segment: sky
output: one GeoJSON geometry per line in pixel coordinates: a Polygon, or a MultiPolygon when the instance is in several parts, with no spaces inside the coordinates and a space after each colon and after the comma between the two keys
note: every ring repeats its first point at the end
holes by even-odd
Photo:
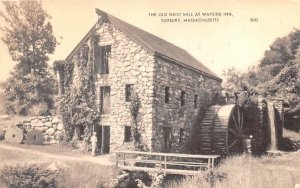
{"type": "MultiPolygon", "coordinates": [[[[264,52],[276,38],[285,36],[296,28],[300,29],[300,0],[221,0],[134,0],[43,0],[42,4],[47,13],[52,17],[50,21],[53,26],[54,33],[60,44],[50,56],[49,64],[56,60],[64,60],[73,49],[96,22],[98,18],[95,12],[95,8],[102,10],[118,18],[168,41],[184,49],[222,78],[222,70],[233,67],[241,71],[246,71],[248,67],[257,64],[263,56],[264,52]],[[184,22],[184,19],[213,19],[213,22],[184,22]],[[162,19],[180,19],[181,22],[162,22],[162,19]],[[203,16],[203,13],[212,13],[216,15],[203,16]],[[184,13],[190,16],[183,16],[184,13]],[[224,13],[229,13],[227,17],[224,13]]],[[[6,46],[0,41],[0,81],[4,81],[8,77],[10,72],[15,64],[11,59],[6,46]]],[[[3,11],[3,6],[0,2],[0,11],[3,11]]],[[[0,27],[4,21],[0,19],[0,27]]]]}

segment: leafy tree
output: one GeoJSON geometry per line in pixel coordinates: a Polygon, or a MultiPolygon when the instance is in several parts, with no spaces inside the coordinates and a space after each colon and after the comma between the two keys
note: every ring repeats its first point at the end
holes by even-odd
{"type": "Polygon", "coordinates": [[[239,72],[234,68],[230,68],[228,69],[223,71],[223,76],[225,77],[225,81],[223,83],[223,87],[226,91],[232,93],[241,90],[241,84],[242,86],[241,79],[241,73],[239,72]]]}
{"type": "Polygon", "coordinates": [[[35,1],[23,1],[4,1],[5,13],[1,11],[0,15],[6,22],[5,26],[0,28],[4,34],[1,39],[7,46],[12,59],[17,62],[14,70],[10,73],[10,77],[3,83],[1,85],[8,98],[9,102],[6,110],[11,113],[16,113],[26,115],[31,107],[40,103],[46,103],[49,109],[53,104],[52,94],[54,94],[55,83],[53,77],[49,71],[47,62],[49,59],[48,55],[53,53],[57,44],[58,44],[53,34],[51,23],[47,20],[51,17],[43,10],[41,2],[35,1]]]}
{"type": "Polygon", "coordinates": [[[229,69],[223,73],[226,79],[223,85],[227,91],[240,91],[243,87],[250,91],[258,92],[270,96],[283,98],[290,106],[289,112],[294,113],[300,113],[300,49],[299,51],[300,43],[300,30],[295,30],[286,36],[277,39],[270,45],[270,49],[265,51],[265,53],[258,65],[250,68],[245,73],[241,73],[233,69],[229,69]]]}

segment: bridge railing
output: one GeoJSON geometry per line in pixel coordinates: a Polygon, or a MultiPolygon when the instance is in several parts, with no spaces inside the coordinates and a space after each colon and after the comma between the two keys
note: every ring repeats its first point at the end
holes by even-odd
{"type": "Polygon", "coordinates": [[[142,152],[137,151],[116,151],[116,166],[121,169],[125,170],[134,171],[150,171],[165,172],[171,174],[195,174],[199,172],[199,170],[213,169],[216,163],[216,159],[220,157],[219,155],[194,155],[190,154],[168,153],[142,152]]]}

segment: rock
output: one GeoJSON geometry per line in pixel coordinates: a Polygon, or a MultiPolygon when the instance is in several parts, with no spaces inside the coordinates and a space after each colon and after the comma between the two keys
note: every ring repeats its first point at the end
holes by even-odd
{"type": "Polygon", "coordinates": [[[54,116],[51,122],[52,124],[56,124],[60,123],[60,121],[58,117],[54,116]]]}
{"type": "Polygon", "coordinates": [[[29,123],[23,123],[23,126],[27,127],[32,125],[29,123]]]}
{"type": "Polygon", "coordinates": [[[53,128],[49,128],[48,130],[47,128],[46,134],[50,135],[48,136],[53,136],[55,133],[55,129],[53,128]]]}
{"type": "Polygon", "coordinates": [[[44,135],[44,139],[45,141],[49,141],[50,139],[48,135],[44,135]]]}
{"type": "Polygon", "coordinates": [[[31,124],[33,127],[43,127],[44,123],[43,125],[43,122],[39,121],[32,121],[31,124]]]}
{"type": "Polygon", "coordinates": [[[37,119],[42,120],[46,118],[43,116],[38,116],[37,119]]]}
{"type": "Polygon", "coordinates": [[[47,127],[52,127],[52,126],[51,122],[48,121],[44,123],[44,126],[47,127]]]}
{"type": "Polygon", "coordinates": [[[35,130],[39,130],[43,133],[47,131],[48,129],[48,127],[35,127],[35,130]]]}
{"type": "Polygon", "coordinates": [[[30,124],[31,122],[31,120],[29,119],[24,120],[21,122],[24,124],[28,124],[26,123],[30,124]]]}
{"type": "Polygon", "coordinates": [[[54,136],[57,140],[61,135],[62,137],[63,131],[56,131],[54,135],[54,136]]]}
{"type": "Polygon", "coordinates": [[[59,123],[56,128],[61,131],[61,130],[65,129],[64,128],[63,124],[59,123]]]}
{"type": "Polygon", "coordinates": [[[7,120],[11,119],[9,115],[0,115],[0,120],[7,120]]]}
{"type": "Polygon", "coordinates": [[[44,124],[49,121],[47,118],[45,118],[41,120],[44,124]]]}
{"type": "Polygon", "coordinates": [[[55,140],[50,140],[50,144],[57,144],[59,142],[55,140]]]}
{"type": "Polygon", "coordinates": [[[18,123],[14,123],[14,126],[21,127],[23,126],[23,124],[19,122],[18,123]]]}

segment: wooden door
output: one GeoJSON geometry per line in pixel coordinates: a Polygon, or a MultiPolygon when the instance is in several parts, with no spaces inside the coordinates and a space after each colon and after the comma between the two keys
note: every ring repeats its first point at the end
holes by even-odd
{"type": "Polygon", "coordinates": [[[97,133],[97,141],[98,139],[97,145],[97,149],[100,154],[109,153],[110,151],[110,126],[97,126],[95,129],[95,130],[97,133]]]}

